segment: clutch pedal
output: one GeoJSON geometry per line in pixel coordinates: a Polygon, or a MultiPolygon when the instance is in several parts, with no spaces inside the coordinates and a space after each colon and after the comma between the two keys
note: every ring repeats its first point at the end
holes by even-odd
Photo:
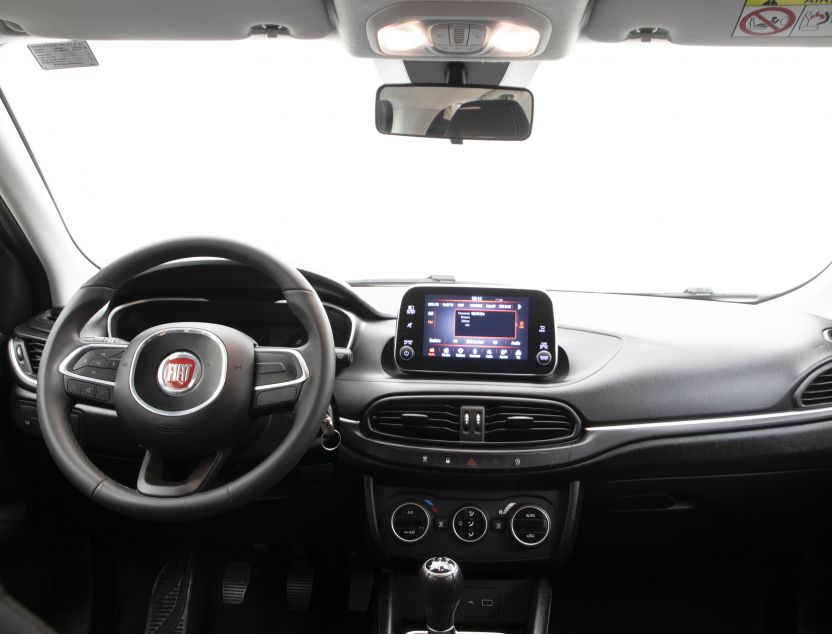
{"type": "Polygon", "coordinates": [[[189,604],[192,598],[194,582],[194,555],[190,549],[180,549],[173,553],[159,573],[153,587],[145,627],[145,634],[188,634],[189,630],[189,604]]]}

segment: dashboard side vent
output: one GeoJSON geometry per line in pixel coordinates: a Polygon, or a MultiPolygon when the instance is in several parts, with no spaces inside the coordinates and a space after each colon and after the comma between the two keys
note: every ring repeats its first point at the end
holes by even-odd
{"type": "Polygon", "coordinates": [[[27,340],[24,345],[25,345],[29,359],[31,370],[34,376],[37,376],[43,351],[45,346],[45,343],[41,341],[31,340],[27,340]]]}
{"type": "Polygon", "coordinates": [[[18,377],[23,383],[33,387],[35,386],[38,372],[45,344],[45,341],[28,337],[14,336],[9,343],[9,347],[10,361],[18,377]]]}
{"type": "Polygon", "coordinates": [[[832,365],[826,365],[809,376],[809,377],[798,390],[796,399],[799,407],[812,407],[828,405],[832,405],[832,365]]]}
{"type": "Polygon", "coordinates": [[[413,397],[387,397],[371,407],[365,419],[370,431],[378,435],[409,441],[427,440],[447,444],[505,445],[566,442],[578,435],[581,421],[575,411],[565,404],[550,400],[507,397],[413,397]],[[461,433],[463,407],[467,410],[481,407],[484,411],[482,435],[477,439],[461,433]]]}

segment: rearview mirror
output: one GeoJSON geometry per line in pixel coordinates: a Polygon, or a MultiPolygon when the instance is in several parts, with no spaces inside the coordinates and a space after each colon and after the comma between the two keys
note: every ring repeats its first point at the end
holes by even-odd
{"type": "Polygon", "coordinates": [[[383,134],[450,139],[457,142],[464,139],[479,140],[526,140],[531,132],[533,109],[533,97],[531,92],[525,89],[490,86],[419,85],[407,84],[403,85],[384,85],[378,89],[376,99],[376,128],[383,134]]]}

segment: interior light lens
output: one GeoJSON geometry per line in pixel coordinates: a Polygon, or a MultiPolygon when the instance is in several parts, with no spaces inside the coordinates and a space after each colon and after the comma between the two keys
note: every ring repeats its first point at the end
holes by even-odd
{"type": "Polygon", "coordinates": [[[530,56],[536,51],[540,38],[539,32],[531,27],[510,22],[501,22],[494,26],[489,42],[492,49],[511,56],[530,56]]]}
{"type": "Polygon", "coordinates": [[[426,32],[421,22],[414,20],[386,26],[378,31],[378,41],[382,52],[395,55],[407,53],[423,49],[428,43],[426,32]]]}

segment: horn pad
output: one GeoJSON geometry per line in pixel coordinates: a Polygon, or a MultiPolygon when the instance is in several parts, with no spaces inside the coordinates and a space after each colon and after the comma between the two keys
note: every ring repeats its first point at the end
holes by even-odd
{"type": "Polygon", "coordinates": [[[116,376],[115,405],[119,418],[143,447],[166,457],[184,459],[202,457],[235,444],[250,428],[253,421],[249,414],[254,372],[254,340],[236,329],[216,324],[188,322],[160,325],[146,330],[134,338],[124,353],[116,376]]]}

